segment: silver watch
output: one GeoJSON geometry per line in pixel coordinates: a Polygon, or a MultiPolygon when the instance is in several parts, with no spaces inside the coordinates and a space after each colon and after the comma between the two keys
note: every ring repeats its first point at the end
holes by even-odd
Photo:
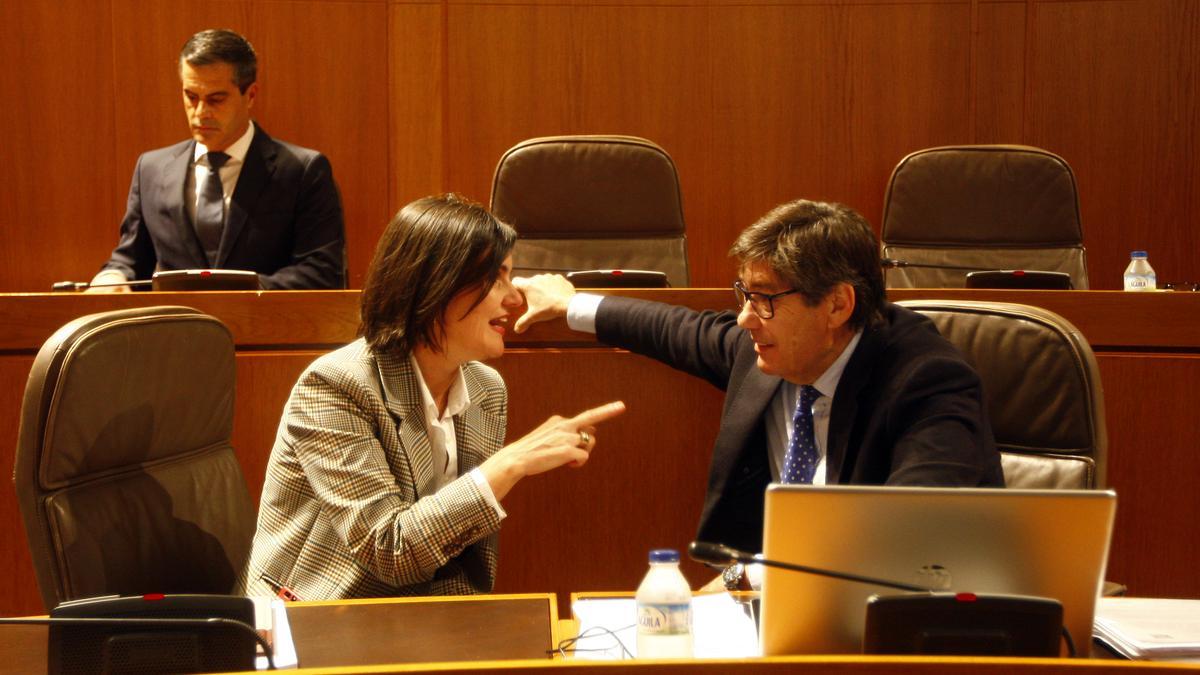
{"type": "Polygon", "coordinates": [[[730,591],[743,590],[749,585],[745,583],[745,566],[741,563],[735,563],[726,567],[722,573],[722,579],[726,590],[730,591]]]}

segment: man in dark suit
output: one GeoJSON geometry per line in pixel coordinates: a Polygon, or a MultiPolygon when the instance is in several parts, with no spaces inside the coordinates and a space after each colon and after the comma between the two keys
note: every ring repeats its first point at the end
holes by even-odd
{"type": "Polygon", "coordinates": [[[761,550],[764,490],[769,482],[927,486],[1003,486],[1004,481],[977,373],[925,317],[886,301],[877,240],[866,219],[845,206],[800,200],[775,209],[741,233],[730,254],[739,262],[739,279],[734,285],[740,312],[706,312],[634,299],[577,294],[565,278],[549,275],[514,280],[530,306],[514,327],[519,334],[534,322],[565,316],[573,329],[595,332],[601,341],[645,355],[702,378],[726,391],[724,410],[711,461],[709,482],[697,538],[753,551],[761,550]]]}
{"type": "MultiPolygon", "coordinates": [[[[230,30],[205,30],[191,37],[181,51],[179,62],[183,101],[193,140],[142,154],[135,169],[117,247],[92,284],[149,279],[155,271],[203,267],[257,271],[262,289],[344,288],[344,228],[341,204],[329,161],[320,153],[276,140],[252,122],[249,114],[258,93],[256,52],[244,37],[230,30]]],[[[127,285],[92,290],[128,290],[127,285]]]]}

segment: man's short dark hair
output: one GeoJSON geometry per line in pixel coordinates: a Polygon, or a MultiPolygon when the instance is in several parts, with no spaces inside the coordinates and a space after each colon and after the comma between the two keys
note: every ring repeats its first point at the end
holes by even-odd
{"type": "Polygon", "coordinates": [[[196,33],[184,44],[179,57],[180,63],[185,62],[194,67],[210,65],[221,62],[230,64],[234,70],[234,81],[243,95],[247,88],[257,80],[257,56],[251,44],[241,35],[234,31],[226,29],[210,29],[196,33]]]}
{"type": "Polygon", "coordinates": [[[867,220],[854,210],[841,204],[797,200],[776,207],[740,234],[730,251],[742,267],[754,263],[765,263],[785,283],[798,290],[809,306],[814,306],[823,300],[838,283],[848,283],[854,288],[855,307],[849,321],[850,327],[857,329],[881,321],[885,295],[878,239],[867,220]]]}
{"type": "Polygon", "coordinates": [[[474,309],[486,296],[499,276],[501,266],[515,245],[517,235],[513,228],[499,220],[483,207],[452,194],[421,198],[400,209],[387,226],[378,243],[361,296],[361,332],[373,352],[407,355],[419,344],[441,351],[445,328],[445,313],[451,300],[462,292],[473,291],[478,294],[470,309],[474,309]]]}

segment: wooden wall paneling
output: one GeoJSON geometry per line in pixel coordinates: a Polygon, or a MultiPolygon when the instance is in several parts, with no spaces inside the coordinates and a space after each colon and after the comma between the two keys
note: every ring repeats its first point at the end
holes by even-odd
{"type": "Polygon", "coordinates": [[[1119,289],[1130,249],[1147,249],[1160,280],[1200,280],[1200,229],[1195,226],[1200,200],[1200,54],[1200,5],[1186,0],[1038,3],[1034,7],[1027,128],[1027,140],[1062,155],[1074,167],[1079,181],[1085,242],[1088,248],[1090,285],[1097,289],[1119,289]]]}
{"type": "MultiPolygon", "coordinates": [[[[832,187],[832,198],[852,205],[879,227],[886,183],[896,163],[910,152],[927,147],[970,142],[972,128],[970,115],[971,55],[970,46],[971,4],[957,3],[849,7],[849,32],[844,52],[849,59],[848,80],[842,111],[850,123],[849,144],[836,160],[839,179],[832,187]]],[[[837,51],[838,45],[829,45],[831,51],[837,51]]]]}
{"type": "MultiPolygon", "coordinates": [[[[388,217],[387,190],[387,50],[386,6],[381,3],[343,2],[209,2],[163,3],[138,0],[116,0],[113,23],[117,27],[116,72],[141,74],[137,95],[118,100],[118,118],[133,121],[118,132],[118,155],[125,173],[116,189],[123,197],[138,154],[187,139],[189,134],[182,106],[175,58],[187,37],[204,28],[227,27],[241,32],[254,46],[259,58],[259,93],[252,115],[272,137],[324,152],[329,158],[341,193],[345,215],[352,286],[360,286],[379,226],[388,217]]],[[[96,261],[97,268],[114,244],[122,210],[111,216],[110,239],[96,261]]]]}
{"type": "Polygon", "coordinates": [[[123,202],[124,191],[112,192],[111,183],[122,181],[128,187],[128,168],[114,153],[114,100],[119,96],[130,96],[134,81],[117,82],[112,67],[111,9],[108,1],[72,0],[61,2],[0,2],[0,23],[10,28],[8,37],[0,43],[0,57],[6,65],[0,73],[0,125],[6,130],[3,143],[5,160],[0,167],[0,291],[48,291],[54,281],[92,277],[100,263],[93,251],[113,246],[112,233],[91,230],[91,213],[113,213],[123,202]]]}
{"type": "MultiPolygon", "coordinates": [[[[516,440],[554,414],[571,415],[611,400],[624,400],[627,413],[598,427],[596,448],[583,468],[559,470],[523,480],[502,503],[509,515],[501,527],[501,560],[497,578],[496,592],[556,592],[564,612],[571,592],[585,590],[628,590],[636,587],[646,569],[646,555],[651,548],[672,547],[684,551],[694,537],[704,497],[712,446],[719,423],[723,393],[709,385],[641,356],[605,349],[537,350],[514,349],[495,364],[506,379],[510,398],[508,442],[516,440]]],[[[684,571],[696,588],[714,575],[699,564],[685,562],[684,571]]]]}
{"type": "Polygon", "coordinates": [[[325,351],[256,351],[252,352],[239,352],[236,359],[237,399],[232,442],[240,463],[253,502],[257,507],[265,475],[266,467],[273,447],[277,429],[293,386],[304,369],[325,351]]]}
{"type": "Polygon", "coordinates": [[[1200,446],[1195,411],[1200,395],[1200,356],[1100,353],[1098,357],[1104,389],[1109,445],[1107,468],[1108,484],[1118,492],[1117,515],[1107,578],[1129,584],[1130,595],[1200,598],[1200,578],[1195,573],[1200,550],[1195,524],[1200,515],[1200,492],[1196,488],[1196,477],[1200,470],[1200,446]]]}
{"type": "Polygon", "coordinates": [[[0,502],[0,542],[0,567],[6,570],[6,574],[0,575],[0,616],[40,614],[45,612],[38,587],[23,523],[12,479],[22,402],[26,381],[34,358],[30,355],[0,355],[0,437],[0,502]]]}
{"type": "Polygon", "coordinates": [[[408,202],[427,195],[462,189],[445,181],[446,166],[463,161],[486,161],[482,152],[461,158],[448,155],[446,149],[445,105],[447,76],[445,62],[446,47],[445,8],[443,4],[391,3],[388,8],[388,71],[389,161],[387,179],[389,194],[389,212],[385,219],[360,233],[364,242],[369,241],[367,265],[376,242],[390,216],[408,202]]]}
{"type": "Polygon", "coordinates": [[[976,7],[976,21],[973,49],[974,87],[971,93],[974,103],[974,133],[962,142],[979,143],[1014,144],[1023,143],[1023,112],[1024,108],[1026,4],[1009,2],[977,2],[976,7]]]}
{"type": "Polygon", "coordinates": [[[845,52],[849,32],[847,8],[830,6],[714,6],[709,43],[713,49],[714,127],[712,187],[726,197],[714,204],[710,218],[716,225],[706,238],[695,243],[711,253],[704,260],[694,262],[693,277],[725,285],[730,277],[729,263],[711,254],[723,245],[726,250],[740,231],[776,205],[799,197],[831,199],[841,154],[849,145],[850,123],[843,105],[849,60],[845,52]]]}
{"type": "MultiPolygon", "coordinates": [[[[713,215],[721,230],[704,242],[711,252],[729,244],[740,230],[779,203],[802,197],[848,203],[878,226],[884,189],[893,166],[907,153],[923,147],[969,140],[969,51],[970,5],[963,3],[944,4],[731,6],[715,8],[713,22],[715,131],[713,153],[718,159],[711,185],[722,195],[713,215]]],[[[722,283],[728,279],[727,262],[712,254],[700,278],[722,283]]]]}
{"type": "Polygon", "coordinates": [[[390,215],[387,177],[389,173],[389,54],[388,7],[381,2],[321,2],[254,3],[251,18],[256,48],[260,53],[263,79],[258,117],[267,131],[280,139],[319,150],[329,158],[341,194],[345,218],[351,288],[361,288],[378,233],[390,215]]]}
{"type": "Polygon", "coordinates": [[[711,153],[711,82],[707,44],[708,6],[641,6],[507,5],[449,4],[449,83],[447,110],[448,185],[486,203],[490,196],[492,173],[501,154],[515,143],[530,137],[563,134],[628,134],[646,137],[663,146],[675,159],[682,181],[694,286],[710,283],[697,276],[697,261],[712,255],[706,240],[713,227],[709,164],[717,160],[711,153]]]}

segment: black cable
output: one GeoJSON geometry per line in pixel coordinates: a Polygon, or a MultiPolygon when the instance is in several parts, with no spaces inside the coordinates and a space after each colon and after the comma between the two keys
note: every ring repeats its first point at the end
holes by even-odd
{"type": "Polygon", "coordinates": [[[1068,650],[1068,655],[1072,658],[1076,656],[1076,648],[1068,629],[1063,625],[1062,632],[1063,637],[1066,642],[1068,650]]]}
{"type": "Polygon", "coordinates": [[[584,652],[606,652],[609,648],[600,649],[596,648],[581,649],[573,647],[579,640],[590,637],[595,637],[606,634],[610,635],[621,649],[622,658],[634,659],[633,655],[618,636],[617,632],[623,631],[636,626],[636,624],[630,624],[614,631],[601,626],[593,626],[575,636],[561,640],[555,649],[547,650],[547,654],[557,653],[565,657],[568,651],[573,653],[584,652]]]}

